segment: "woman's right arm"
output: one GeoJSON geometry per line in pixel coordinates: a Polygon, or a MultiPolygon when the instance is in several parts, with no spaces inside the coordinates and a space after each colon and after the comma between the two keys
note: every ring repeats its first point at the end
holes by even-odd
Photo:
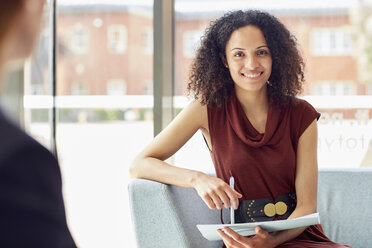
{"type": "Polygon", "coordinates": [[[231,189],[223,180],[198,171],[177,167],[169,164],[164,161],[180,149],[195,133],[198,129],[203,128],[208,130],[207,106],[201,105],[199,101],[194,101],[187,106],[184,110],[180,112],[174,120],[158,135],[154,139],[143,151],[136,156],[130,168],[130,174],[132,178],[139,178],[148,179],[177,186],[191,188],[195,188],[200,196],[211,210],[215,208],[221,209],[223,204],[226,208],[230,206],[230,199],[232,199],[234,208],[238,206],[238,199],[242,196],[237,192],[231,189]]]}

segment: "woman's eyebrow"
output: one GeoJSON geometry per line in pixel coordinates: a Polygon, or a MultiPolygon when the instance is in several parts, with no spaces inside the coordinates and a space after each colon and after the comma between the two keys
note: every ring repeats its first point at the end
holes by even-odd
{"type": "Polygon", "coordinates": [[[268,48],[268,46],[267,45],[263,45],[258,47],[255,49],[266,48],[264,47],[268,48]]]}
{"type": "Polygon", "coordinates": [[[238,50],[244,50],[246,49],[242,48],[237,47],[232,49],[229,51],[238,50]]]}
{"type": "MultiPolygon", "coordinates": [[[[247,50],[244,48],[235,47],[237,48],[233,48],[229,51],[238,50],[247,50]]],[[[255,49],[257,50],[258,49],[264,48],[268,48],[268,46],[266,45],[261,45],[263,46],[259,46],[255,49]]]]}

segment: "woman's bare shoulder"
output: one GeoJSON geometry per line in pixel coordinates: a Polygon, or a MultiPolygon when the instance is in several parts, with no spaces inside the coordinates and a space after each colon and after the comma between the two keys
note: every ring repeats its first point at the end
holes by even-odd
{"type": "Polygon", "coordinates": [[[192,121],[196,121],[200,127],[201,128],[207,129],[208,127],[208,120],[207,105],[201,103],[200,99],[195,99],[181,112],[185,112],[184,114],[188,116],[192,121]]]}

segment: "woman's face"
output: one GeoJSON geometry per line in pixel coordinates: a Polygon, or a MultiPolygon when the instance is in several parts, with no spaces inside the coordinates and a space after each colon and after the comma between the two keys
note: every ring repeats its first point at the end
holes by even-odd
{"type": "Polygon", "coordinates": [[[251,92],[266,91],[266,84],[270,76],[272,67],[272,58],[264,36],[260,29],[252,25],[248,25],[234,31],[231,36],[226,45],[226,62],[235,85],[236,90],[250,91],[251,92]]]}

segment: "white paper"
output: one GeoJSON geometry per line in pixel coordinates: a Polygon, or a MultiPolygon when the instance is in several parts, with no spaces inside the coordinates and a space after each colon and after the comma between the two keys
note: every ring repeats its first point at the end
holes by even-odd
{"type": "Polygon", "coordinates": [[[229,228],[243,236],[255,235],[255,227],[258,226],[269,232],[271,232],[289,229],[300,227],[308,226],[318,224],[320,224],[319,213],[312,214],[293,219],[261,222],[244,223],[234,224],[226,224],[204,225],[197,225],[197,227],[204,237],[210,241],[214,241],[221,240],[221,238],[217,232],[218,229],[222,229],[224,227],[229,227],[229,228]]]}

